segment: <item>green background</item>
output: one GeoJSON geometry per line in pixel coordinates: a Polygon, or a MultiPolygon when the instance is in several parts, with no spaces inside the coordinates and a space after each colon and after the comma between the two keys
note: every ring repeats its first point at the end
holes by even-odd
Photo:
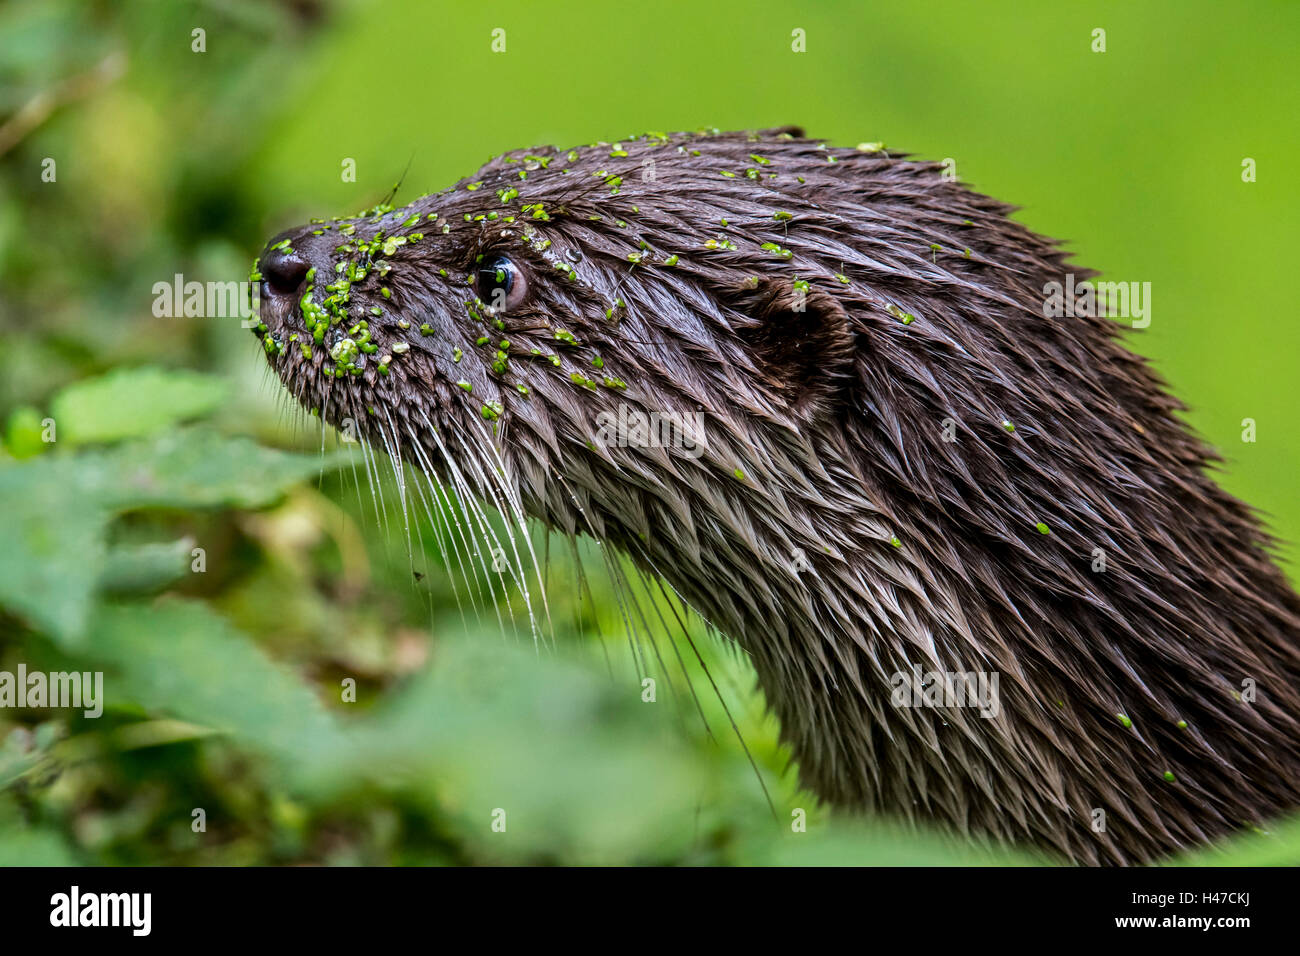
{"type": "Polygon", "coordinates": [[[595,607],[574,601],[573,569],[558,560],[551,600],[565,649],[538,656],[459,613],[438,556],[415,555],[428,576],[415,583],[399,522],[377,522],[350,469],[321,468],[318,434],[288,408],[251,335],[232,320],[154,318],[152,284],[172,278],[240,280],[267,237],[312,216],[345,215],[378,202],[406,171],[398,203],[449,184],[505,148],[616,139],[649,130],[797,125],[837,146],[874,140],[927,159],[952,158],[963,182],[1022,207],[1019,218],[1110,279],[1152,283],[1152,326],[1130,338],[1190,407],[1187,419],[1225,455],[1223,484],[1266,514],[1291,567],[1296,553],[1300,328],[1294,318],[1291,233],[1300,221],[1298,3],[516,3],[356,2],[96,3],[11,0],[0,16],[0,181],[0,414],[5,422],[0,507],[34,515],[0,561],[25,588],[0,591],[0,668],[46,659],[106,667],[129,693],[98,723],[51,711],[0,711],[0,858],[105,862],[769,861],[965,861],[974,850],[877,826],[833,840],[823,814],[797,790],[743,661],[696,633],[784,821],[795,805],[809,808],[812,833],[793,841],[772,821],[754,774],[701,676],[691,670],[716,741],[679,694],[648,718],[607,578],[589,561],[595,607]],[[110,487],[159,442],[229,442],[235,434],[308,457],[275,459],[254,490],[196,460],[174,465],[185,488],[164,501],[127,489],[72,505],[73,487],[110,487]],[[514,800],[519,822],[494,843],[482,809],[514,800]],[[201,577],[175,571],[187,539],[207,546],[211,568],[201,577]],[[76,382],[143,366],[200,373],[202,378],[136,373],[79,391],[76,382]],[[560,683],[582,704],[559,716],[547,688],[560,683]],[[359,677],[359,704],[341,705],[335,687],[347,675],[359,677]],[[144,667],[159,651],[193,686],[144,667]],[[39,441],[39,421],[52,412],[62,431],[54,446],[39,441]],[[500,679],[497,696],[469,692],[486,672],[500,679]],[[191,808],[207,808],[207,834],[190,829],[191,808]],[[77,537],[80,550],[63,555],[48,539],[77,537]],[[205,29],[207,53],[191,53],[192,29],[205,29]],[[57,160],[57,182],[40,180],[45,157],[57,160]],[[357,182],[341,181],[343,159],[356,159],[357,182]],[[1257,161],[1257,182],[1241,181],[1245,157],[1257,161]],[[806,31],[806,53],[791,52],[793,29],[806,31]],[[1257,422],[1257,442],[1242,441],[1243,418],[1257,422]],[[1106,30],[1106,53],[1092,52],[1094,28],[1106,30]],[[174,413],[145,421],[139,402],[174,413]],[[505,53],[492,52],[493,29],[505,29],[505,53]],[[84,577],[79,605],[64,591],[84,577]]]}

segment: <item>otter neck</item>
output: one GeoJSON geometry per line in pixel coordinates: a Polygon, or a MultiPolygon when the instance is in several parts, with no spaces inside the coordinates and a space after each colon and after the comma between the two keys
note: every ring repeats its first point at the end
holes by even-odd
{"type": "Polygon", "coordinates": [[[648,573],[661,575],[696,611],[748,653],[768,704],[780,719],[782,738],[796,756],[803,783],[831,804],[919,817],[947,810],[953,820],[970,814],[970,790],[987,788],[990,803],[1021,817],[1030,809],[1014,807],[1023,797],[1014,784],[998,793],[989,789],[1003,771],[995,762],[1007,755],[988,743],[991,726],[1006,718],[967,708],[899,708],[892,698],[898,684],[933,672],[1000,674],[1013,662],[993,660],[961,635],[970,627],[942,572],[906,545],[907,524],[864,501],[860,489],[846,498],[843,473],[835,477],[819,463],[847,461],[843,449],[825,449],[787,434],[781,445],[799,442],[798,466],[782,472],[777,458],[718,491],[719,502],[739,495],[763,501],[764,485],[779,490],[779,508],[758,509],[749,521],[713,520],[705,514],[672,523],[673,532],[634,538],[627,549],[648,573]],[[944,750],[965,755],[944,776],[925,769],[927,758],[944,750]],[[853,497],[852,509],[832,504],[853,497]]]}

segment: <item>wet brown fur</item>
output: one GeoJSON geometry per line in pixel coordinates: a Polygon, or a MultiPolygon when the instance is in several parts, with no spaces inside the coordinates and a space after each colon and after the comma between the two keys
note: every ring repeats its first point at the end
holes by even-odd
{"type": "MultiPolygon", "coordinates": [[[[1080,863],[1140,863],[1264,821],[1300,804],[1300,602],[1270,557],[1272,544],[1254,514],[1209,477],[1216,457],[1178,418],[1181,407],[1143,360],[1124,348],[1112,318],[1044,318],[1044,285],[1073,271],[1055,244],[1009,219],[1012,208],[943,178],[941,166],[880,151],[830,149],[791,130],[643,138],[577,150],[525,149],[494,160],[456,187],[384,216],[355,219],[356,237],[425,233],[386,257],[393,269],[351,287],[351,316],[382,306],[369,327],[379,349],[358,376],[326,377],[328,339],[308,360],[293,346],[271,360],[292,394],[333,423],[355,417],[370,438],[445,478],[453,467],[480,492],[492,486],[489,464],[466,462],[490,443],[500,451],[505,493],[552,529],[608,540],[665,581],[749,654],[806,786],[837,807],[940,820],[958,831],[1044,846],[1080,863]],[[894,707],[890,678],[919,671],[997,672],[1003,705],[995,720],[966,707],[894,707]],[[703,412],[708,441],[702,455],[602,441],[597,416],[623,405],[647,411],[703,412]],[[466,281],[480,254],[509,254],[529,278],[528,300],[501,315],[483,307],[466,281]],[[397,341],[410,344],[382,376],[375,366],[397,341]],[[490,368],[500,339],[510,341],[505,372],[490,368]],[[485,402],[502,403],[498,422],[482,417],[485,402]]],[[[342,240],[338,222],[289,231],[294,255],[330,273],[342,240]]],[[[266,334],[280,344],[302,327],[296,293],[265,301],[266,334]]]]}

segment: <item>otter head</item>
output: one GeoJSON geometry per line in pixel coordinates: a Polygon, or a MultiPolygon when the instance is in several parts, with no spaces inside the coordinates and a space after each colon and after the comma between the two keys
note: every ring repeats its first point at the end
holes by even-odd
{"type": "MultiPolygon", "coordinates": [[[[845,309],[854,253],[817,200],[833,153],[786,130],[747,135],[652,136],[564,151],[547,148],[506,153],[451,189],[396,209],[384,205],[349,219],[319,221],[282,233],[269,243],[255,268],[263,302],[257,334],[288,392],[323,419],[468,489],[520,502],[528,513],[570,534],[589,533],[642,552],[664,538],[697,553],[707,542],[688,540],[693,522],[709,526],[731,522],[735,496],[760,495],[781,459],[798,466],[803,433],[832,429],[852,377],[859,333],[845,309]]],[[[885,158],[848,151],[853,162],[885,164],[885,158]]],[[[676,549],[659,555],[659,562],[675,562],[676,549]]]]}

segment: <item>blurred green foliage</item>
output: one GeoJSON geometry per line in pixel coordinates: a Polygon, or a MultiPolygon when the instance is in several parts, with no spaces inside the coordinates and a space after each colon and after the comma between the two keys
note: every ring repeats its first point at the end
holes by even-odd
{"type": "MultiPolygon", "coordinates": [[[[1284,259],[1300,205],[1298,180],[1284,171],[1299,147],[1293,57],[1300,6],[1191,3],[1041,5],[856,3],[632,6],[295,0],[202,3],[12,0],[0,8],[0,508],[0,669],[103,670],[107,700],[101,719],[62,710],[0,710],[0,863],[1033,863],[1035,858],[890,826],[831,823],[796,785],[745,661],[691,623],[688,638],[658,624],[680,610],[636,578],[630,583],[651,623],[628,632],[602,554],[584,545],[586,574],[552,541],[547,592],[559,646],[535,647],[526,626],[472,609],[473,582],[438,550],[429,516],[414,507],[408,534],[390,475],[372,500],[363,459],[289,406],[239,321],[155,317],[154,283],[241,279],[266,238],[289,224],[373,205],[410,164],[399,201],[450,182],[502,149],[553,141],[563,146],[652,129],[800,125],[839,144],[875,139],[937,159],[955,155],[959,177],[1025,208],[1024,220],[1044,233],[1070,236],[1082,263],[1155,286],[1153,327],[1136,341],[1192,404],[1191,421],[1228,452],[1227,486],[1271,514],[1284,540],[1300,530],[1294,487],[1300,436],[1286,418],[1297,406],[1300,358],[1284,259]],[[660,678],[659,705],[640,702],[642,676],[660,678]],[[1240,442],[1241,418],[1259,421],[1259,442],[1240,442]],[[790,812],[807,808],[809,833],[791,834],[790,812]],[[1258,160],[1259,182],[1240,181],[1242,157],[1258,160]],[[807,30],[808,53],[790,53],[790,30],[807,30]],[[1093,28],[1108,29],[1108,52],[1089,52],[1093,28]],[[342,158],[357,160],[358,183],[340,181],[342,158]],[[507,53],[490,52],[494,27],[506,28],[507,53]],[[193,29],[206,30],[206,53],[191,51],[193,29]],[[507,832],[492,832],[494,809],[507,810],[507,832]]],[[[1294,822],[1187,861],[1221,863],[1296,862],[1300,831],[1294,822]]]]}

